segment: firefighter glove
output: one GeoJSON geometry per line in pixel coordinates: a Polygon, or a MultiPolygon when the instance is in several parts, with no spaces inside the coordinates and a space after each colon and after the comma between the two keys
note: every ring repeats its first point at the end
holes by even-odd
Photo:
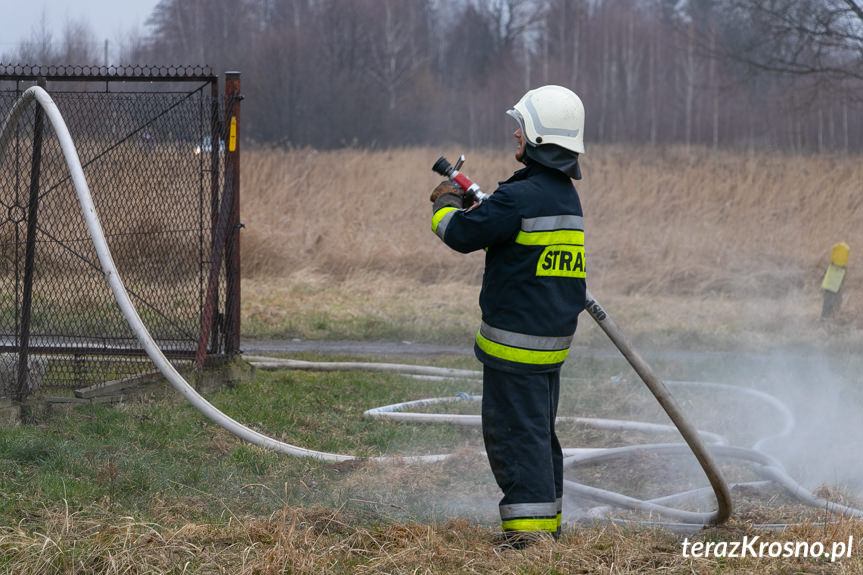
{"type": "Polygon", "coordinates": [[[450,206],[458,209],[462,209],[465,203],[464,192],[458,185],[448,180],[444,180],[435,188],[429,199],[433,202],[433,211],[435,212],[441,208],[450,206]]]}
{"type": "Polygon", "coordinates": [[[430,197],[430,201],[435,202],[440,195],[447,193],[452,193],[462,197],[464,191],[455,183],[449,180],[444,180],[434,189],[430,197]]]}

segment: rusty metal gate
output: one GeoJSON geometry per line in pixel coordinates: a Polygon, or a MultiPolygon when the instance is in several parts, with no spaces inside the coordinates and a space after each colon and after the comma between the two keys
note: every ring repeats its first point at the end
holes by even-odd
{"type": "MultiPolygon", "coordinates": [[[[53,98],[71,133],[115,263],[134,304],[161,350],[181,368],[230,357],[239,351],[239,150],[237,145],[239,110],[239,73],[226,75],[224,96],[219,93],[217,77],[206,67],[51,67],[0,65],[0,125],[24,90],[38,82],[53,98]]],[[[35,104],[22,117],[0,168],[0,398],[22,399],[40,389],[57,394],[104,382],[140,377],[154,369],[124,318],[103,275],[78,202],[76,191],[53,128],[35,104]]]]}

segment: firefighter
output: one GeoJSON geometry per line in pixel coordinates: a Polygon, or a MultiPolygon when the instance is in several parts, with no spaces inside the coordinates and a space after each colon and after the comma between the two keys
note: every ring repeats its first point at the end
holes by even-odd
{"type": "Polygon", "coordinates": [[[563,456],[555,430],[561,371],[576,329],[578,314],[584,309],[586,291],[583,216],[579,197],[571,179],[582,179],[578,159],[583,152],[584,107],[578,95],[563,86],[547,85],[527,92],[507,113],[516,120],[517,160],[525,164],[483,201],[477,204],[449,180],[442,183],[432,192],[434,233],[449,247],[463,253],[486,249],[485,266],[480,298],[482,320],[473,349],[483,368],[482,427],[489,463],[503,495],[499,507],[505,548],[520,548],[539,539],[560,536],[563,485],[563,456]]]}

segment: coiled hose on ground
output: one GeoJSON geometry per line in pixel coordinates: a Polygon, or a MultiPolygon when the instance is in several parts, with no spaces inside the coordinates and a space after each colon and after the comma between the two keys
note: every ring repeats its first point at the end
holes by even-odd
{"type": "MultiPolygon", "coordinates": [[[[718,504],[717,510],[710,513],[684,511],[668,507],[665,503],[700,493],[700,491],[644,501],[569,481],[565,483],[566,491],[610,505],[656,513],[693,525],[717,524],[726,521],[731,513],[730,491],[714,460],[714,456],[742,458],[756,463],[764,476],[778,483],[806,503],[855,517],[863,517],[863,511],[821,500],[792,480],[777,461],[758,451],[725,446],[719,437],[695,430],[660,379],[654,375],[648,364],[633,350],[623,333],[592,296],[588,295],[588,311],[632,366],[656,398],[686,441],[686,445],[674,444],[644,445],[610,449],[566,449],[565,467],[570,468],[576,464],[647,451],[671,454],[691,449],[705,471],[718,504]],[[714,441],[709,451],[701,437],[714,441]]],[[[105,277],[124,316],[149,357],[174,388],[207,418],[249,443],[287,455],[337,461],[357,459],[350,455],[322,452],[284,443],[252,430],[223,413],[198,394],[161,352],[135,309],[120,277],[105,238],[73,140],[55,103],[44,89],[34,86],[25,91],[9,113],[0,132],[0,167],[13,133],[24,111],[35,101],[41,106],[55,130],[75,187],[81,207],[105,277]]],[[[390,364],[307,364],[249,357],[261,368],[373,369],[420,375],[456,378],[477,376],[477,372],[390,364]]],[[[667,426],[640,423],[581,419],[582,423],[599,426],[647,430],[668,430],[667,426]]],[[[417,462],[440,461],[449,455],[401,456],[402,461],[417,462]]],[[[392,416],[402,410],[390,406],[366,412],[369,417],[392,416]]],[[[446,416],[439,419],[477,424],[478,419],[460,419],[456,416],[446,416]]],[[[386,461],[394,458],[380,457],[371,460],[386,461]]],[[[436,398],[425,402],[443,401],[436,398]]]]}
{"type": "MultiPolygon", "coordinates": [[[[769,442],[788,438],[795,426],[794,416],[787,406],[773,396],[761,391],[713,382],[668,381],[666,386],[674,388],[698,388],[718,391],[726,395],[738,394],[759,402],[774,411],[781,421],[774,434],[760,438],[752,448],[728,446],[727,439],[719,434],[696,430],[697,435],[709,442],[709,450],[714,457],[746,461],[753,464],[756,471],[765,481],[736,483],[728,487],[755,487],[774,482],[803,504],[848,517],[863,518],[863,510],[832,502],[816,496],[793,479],[778,460],[763,452],[764,446],[769,442]]],[[[607,490],[565,480],[565,491],[580,498],[604,504],[589,511],[592,518],[607,518],[612,509],[624,509],[643,512],[676,521],[653,521],[648,523],[690,531],[695,526],[708,525],[715,514],[680,510],[669,506],[702,499],[712,488],[695,489],[645,501],[607,490]]],[[[257,369],[268,370],[341,371],[376,371],[396,373],[422,378],[479,380],[482,372],[404,364],[357,362],[314,362],[258,356],[245,356],[257,369]]],[[[480,426],[481,416],[444,413],[424,413],[409,410],[455,402],[481,402],[481,396],[461,393],[454,396],[414,400],[370,409],[363,413],[365,417],[417,423],[440,423],[454,425],[480,426]]],[[[650,453],[666,456],[674,456],[691,452],[687,444],[660,443],[609,448],[564,448],[564,468],[569,469],[589,463],[598,463],[650,453]]],[[[615,431],[665,432],[676,430],[673,426],[634,421],[563,416],[557,419],[600,430],[615,431]]],[[[786,524],[765,524],[760,527],[784,527],[786,524]]]]}

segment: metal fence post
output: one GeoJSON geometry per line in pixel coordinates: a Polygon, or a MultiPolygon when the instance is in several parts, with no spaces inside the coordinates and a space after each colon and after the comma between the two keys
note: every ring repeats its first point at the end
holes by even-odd
{"type": "MultiPolygon", "coordinates": [[[[220,143],[223,139],[224,132],[220,115],[221,109],[219,101],[219,83],[215,77],[211,84],[211,122],[209,132],[209,136],[211,144],[210,160],[211,204],[211,231],[212,235],[210,248],[211,260],[215,257],[216,251],[222,249],[224,245],[217,245],[217,227],[219,218],[220,202],[219,168],[220,168],[222,152],[220,143]]],[[[206,340],[198,343],[209,347],[212,353],[219,353],[221,345],[221,334],[224,324],[224,318],[219,310],[218,277],[220,270],[216,268],[216,280],[215,291],[211,301],[205,303],[212,308],[207,319],[211,329],[209,345],[206,340]]],[[[196,364],[200,367],[203,363],[203,358],[196,357],[196,364]]]]}
{"type": "MultiPolygon", "coordinates": [[[[35,248],[37,225],[43,137],[44,129],[44,114],[41,107],[37,107],[35,113],[35,122],[30,182],[28,203],[24,277],[21,314],[20,341],[18,359],[17,382],[15,394],[17,400],[23,400],[27,394],[30,336],[32,309],[32,297],[35,261],[35,248]]],[[[37,84],[44,88],[46,83],[44,79],[40,78],[37,84]]]]}
{"type": "Polygon", "coordinates": [[[225,353],[229,359],[240,352],[240,338],[241,326],[240,313],[241,309],[240,260],[240,229],[242,225],[240,221],[240,103],[242,99],[240,72],[227,72],[225,82],[225,106],[227,138],[225,156],[226,176],[230,166],[232,193],[232,207],[225,247],[226,281],[226,308],[225,353]]]}

